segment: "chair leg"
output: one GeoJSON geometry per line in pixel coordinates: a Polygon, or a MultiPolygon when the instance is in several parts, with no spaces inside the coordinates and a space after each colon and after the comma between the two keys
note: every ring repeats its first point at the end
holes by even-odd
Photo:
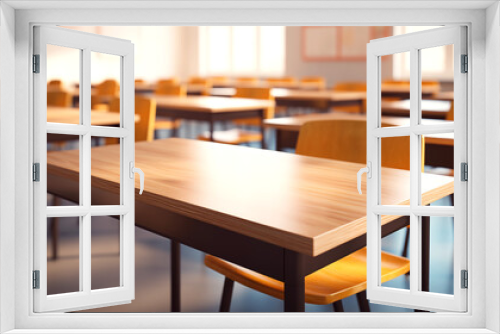
{"type": "Polygon", "coordinates": [[[404,246],[402,254],[402,257],[407,257],[409,241],[410,237],[410,231],[407,227],[406,229],[406,232],[404,246]]]}
{"type": "Polygon", "coordinates": [[[357,292],[356,296],[361,313],[362,312],[370,312],[370,308],[369,303],[366,297],[366,290],[363,291],[358,293],[357,292]]]}
{"type": "Polygon", "coordinates": [[[219,312],[229,312],[230,310],[232,296],[234,284],[234,281],[226,277],[224,283],[223,292],[220,307],[219,312]]]}
{"type": "Polygon", "coordinates": [[[333,310],[336,312],[344,312],[344,308],[343,305],[342,300],[338,300],[340,301],[337,301],[332,304],[333,306],[333,310]]]}

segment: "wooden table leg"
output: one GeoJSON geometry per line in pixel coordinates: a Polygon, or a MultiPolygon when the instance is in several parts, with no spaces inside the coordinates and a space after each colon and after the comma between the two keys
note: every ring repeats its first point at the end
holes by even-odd
{"type": "Polygon", "coordinates": [[[276,144],[276,151],[283,151],[283,145],[282,134],[282,130],[278,129],[275,130],[276,144]]]}
{"type": "Polygon", "coordinates": [[[421,220],[422,226],[422,230],[421,234],[422,240],[422,291],[428,292],[430,287],[429,285],[430,277],[430,217],[426,216],[422,216],[421,220]]]}
{"type": "Polygon", "coordinates": [[[284,312],[305,312],[305,263],[303,254],[288,250],[284,250],[284,286],[285,284],[284,308],[284,312]]]}
{"type": "Polygon", "coordinates": [[[180,306],[181,292],[180,261],[180,243],[171,239],[171,312],[180,312],[181,304],[180,306]]]}

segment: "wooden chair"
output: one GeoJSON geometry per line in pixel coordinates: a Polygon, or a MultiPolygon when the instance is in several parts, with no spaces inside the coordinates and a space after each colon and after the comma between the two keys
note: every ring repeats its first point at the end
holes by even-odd
{"type": "Polygon", "coordinates": [[[48,91],[63,90],[63,84],[61,80],[55,79],[48,82],[47,87],[48,91]]]}
{"type": "MultiPolygon", "coordinates": [[[[187,90],[186,85],[181,85],[174,83],[175,79],[170,79],[168,80],[160,80],[155,91],[155,94],[160,95],[172,96],[185,97],[187,96],[187,90]]],[[[157,117],[154,126],[155,130],[171,130],[179,128],[181,124],[181,120],[172,121],[170,118],[164,117],[157,117]]]]}
{"type": "Polygon", "coordinates": [[[318,90],[325,89],[326,85],[326,82],[324,77],[316,77],[312,76],[310,77],[305,77],[301,78],[300,83],[303,84],[303,88],[309,89],[307,88],[313,88],[318,90]]]}
{"type": "Polygon", "coordinates": [[[62,91],[48,91],[47,94],[47,106],[66,107],[71,107],[72,101],[72,96],[68,92],[62,91]]]}
{"type": "Polygon", "coordinates": [[[200,95],[209,96],[213,85],[211,79],[204,78],[200,77],[191,77],[188,82],[188,85],[191,85],[202,86],[203,88],[200,95]]]}
{"type": "MultiPolygon", "coordinates": [[[[305,278],[305,303],[325,305],[332,304],[335,311],[343,311],[342,299],[356,294],[361,311],[369,311],[369,305],[366,299],[366,269],[367,259],[365,247],[311,274],[305,278]]],[[[363,163],[366,159],[366,121],[339,120],[312,121],[303,125],[299,134],[296,154],[363,163]]],[[[229,311],[232,288],[235,281],[263,293],[282,299],[284,295],[284,283],[256,272],[231,263],[208,254],[205,258],[205,265],[225,276],[224,288],[220,311],[229,311]]],[[[386,282],[410,271],[410,263],[408,259],[387,253],[381,252],[381,281],[386,282]]],[[[398,157],[403,149],[409,151],[409,138],[386,138],[391,140],[383,145],[388,157],[395,160],[384,159],[389,167],[409,167],[409,155],[406,155],[406,161],[398,157]]]]}
{"type": "Polygon", "coordinates": [[[256,77],[239,77],[235,79],[236,83],[243,84],[247,84],[251,85],[254,84],[258,84],[260,80],[256,77]]]}
{"type": "MultiPolygon", "coordinates": [[[[333,90],[335,92],[366,92],[367,89],[366,82],[339,82],[334,85],[333,90]]],[[[358,106],[343,106],[335,107],[335,111],[338,111],[354,113],[366,113],[366,98],[363,102],[362,110],[360,110],[358,106]]]]}
{"type": "Polygon", "coordinates": [[[145,80],[143,79],[135,79],[135,83],[137,84],[137,83],[141,84],[145,83],[145,80]]]}
{"type": "Polygon", "coordinates": [[[179,79],[176,77],[171,77],[173,78],[163,79],[158,80],[157,84],[159,85],[163,84],[167,84],[174,85],[179,84],[179,79]]]}
{"type": "MultiPolygon", "coordinates": [[[[135,142],[144,141],[153,141],[154,139],[155,122],[156,112],[156,101],[153,99],[145,97],[141,95],[135,95],[135,114],[140,117],[139,121],[135,123],[135,142]]],[[[109,104],[109,112],[120,112],[120,98],[113,98],[109,104]]],[[[106,144],[114,144],[119,143],[119,139],[115,138],[106,138],[106,144]]]]}
{"type": "MultiPolygon", "coordinates": [[[[213,135],[215,142],[236,145],[253,142],[260,141],[263,139],[260,131],[258,132],[240,129],[236,128],[231,130],[221,131],[215,131],[213,135]]],[[[271,88],[251,87],[240,87],[236,89],[234,97],[241,98],[250,98],[264,100],[275,100],[271,93],[271,88]]],[[[247,118],[249,119],[235,120],[234,124],[242,126],[251,126],[260,127],[261,118],[247,118]]],[[[264,117],[266,119],[274,117],[274,106],[266,109],[264,117]]],[[[207,132],[198,136],[198,140],[210,141],[210,134],[207,132]]]]}
{"type": "Polygon", "coordinates": [[[210,76],[210,80],[212,84],[212,85],[216,86],[217,85],[226,85],[230,82],[229,77],[225,76],[212,76],[211,78],[210,76]]]}
{"type": "Polygon", "coordinates": [[[284,86],[286,87],[294,84],[297,83],[297,79],[293,77],[281,77],[279,78],[269,78],[265,79],[265,82],[269,84],[272,87],[277,87],[284,86]]]}
{"type": "Polygon", "coordinates": [[[91,99],[91,105],[93,109],[96,104],[108,104],[114,97],[118,97],[120,94],[120,87],[119,82],[113,79],[108,79],[96,86],[95,93],[91,99]]]}

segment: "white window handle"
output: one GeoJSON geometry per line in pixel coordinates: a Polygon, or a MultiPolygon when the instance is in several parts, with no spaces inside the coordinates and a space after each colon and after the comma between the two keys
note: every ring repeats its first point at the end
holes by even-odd
{"type": "Polygon", "coordinates": [[[368,161],[367,166],[368,167],[362,168],[357,172],[357,187],[359,194],[362,194],[361,185],[361,178],[363,173],[367,173],[367,178],[371,178],[371,162],[369,162],[368,161]]]}
{"type": "Polygon", "coordinates": [[[130,175],[129,175],[131,179],[134,179],[135,173],[138,173],[140,177],[140,189],[139,194],[142,194],[144,189],[144,180],[145,176],[143,171],[139,168],[135,168],[134,165],[134,161],[130,162],[129,167],[130,175]]]}

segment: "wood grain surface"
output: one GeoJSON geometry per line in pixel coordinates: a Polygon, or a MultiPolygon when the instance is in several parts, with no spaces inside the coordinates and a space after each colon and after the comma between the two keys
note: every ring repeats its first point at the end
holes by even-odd
{"type": "Polygon", "coordinates": [[[272,107],[275,105],[273,101],[252,99],[236,98],[229,98],[206,96],[171,97],[167,96],[154,95],[153,97],[157,100],[157,108],[166,109],[185,110],[189,111],[211,113],[220,113],[251,110],[262,109],[272,107]]]}
{"type": "MultiPolygon", "coordinates": [[[[356,172],[365,165],[302,156],[286,153],[176,138],[171,138],[152,142],[136,143],[136,166],[142,169],[146,175],[144,193],[135,199],[161,208],[295,251],[315,256],[366,233],[366,196],[358,194],[356,187],[356,172]]],[[[112,172],[118,169],[118,151],[111,146],[92,148],[92,171],[93,185],[115,194],[119,192],[119,175],[112,172]]],[[[383,196],[392,204],[408,204],[409,182],[409,171],[383,168],[382,172],[384,180],[383,196]]],[[[48,152],[48,173],[78,180],[78,151],[48,152]]],[[[424,174],[422,178],[422,201],[424,205],[453,193],[453,178],[444,176],[424,174]]],[[[157,224],[168,224],[158,216],[157,224]]],[[[136,178],[136,191],[140,184],[136,178]]]]}

